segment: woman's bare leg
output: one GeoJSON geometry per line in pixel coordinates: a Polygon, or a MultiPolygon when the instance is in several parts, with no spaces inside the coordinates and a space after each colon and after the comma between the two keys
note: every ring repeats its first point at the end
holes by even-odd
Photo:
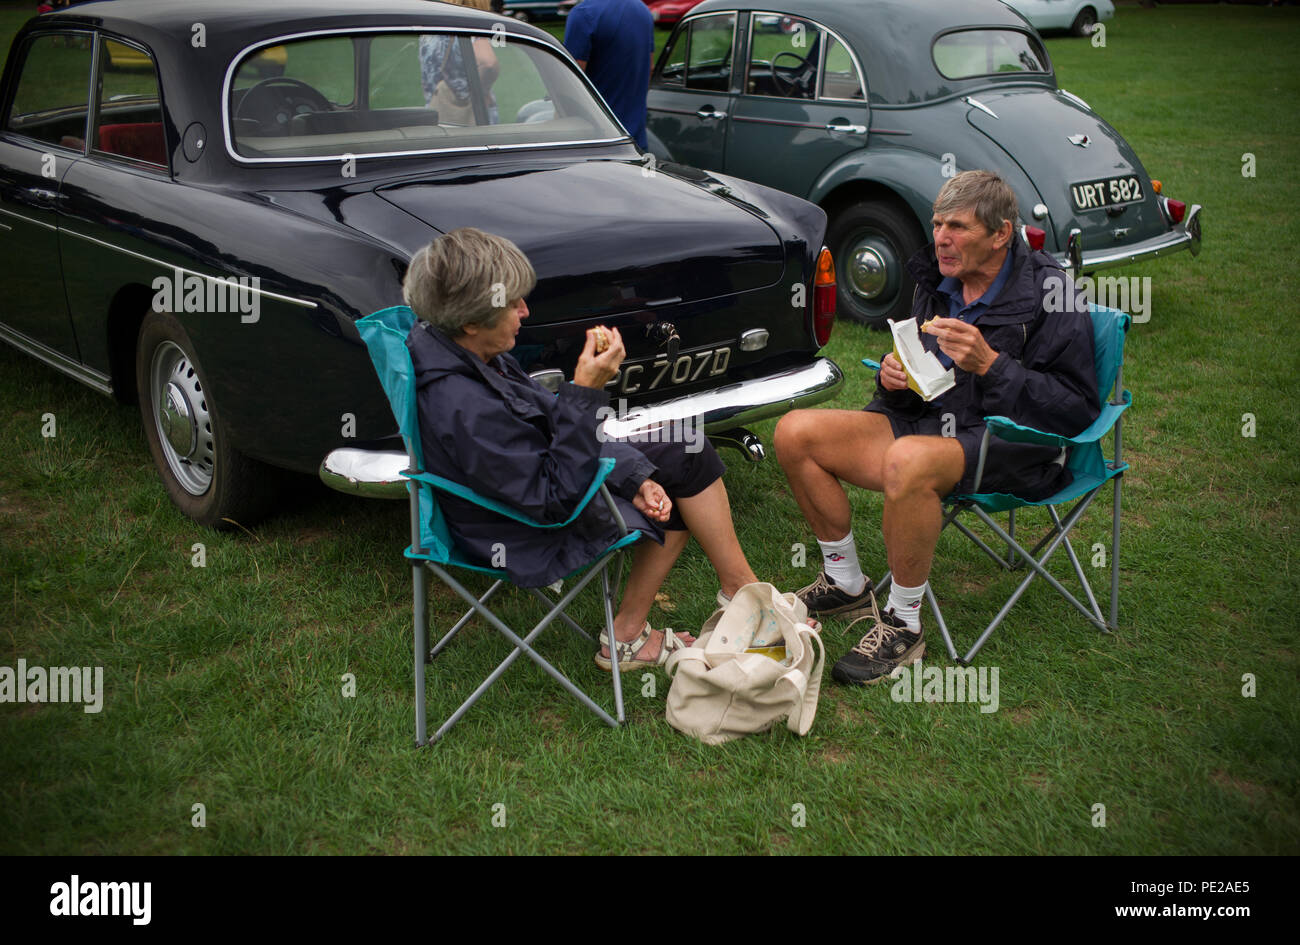
{"type": "MultiPolygon", "coordinates": [[[[665,531],[662,547],[648,538],[638,542],[618,612],[614,618],[614,637],[621,642],[629,642],[637,638],[645,625],[656,595],[687,542],[689,535],[685,530],[665,531]]],[[[657,660],[662,644],[662,633],[656,631],[641,650],[638,658],[652,664],[657,660]]],[[[608,648],[601,647],[602,655],[608,656],[608,648]]],[[[689,642],[689,636],[682,642],[689,642]]]]}
{"type": "Polygon", "coordinates": [[[674,500],[689,531],[700,545],[717,573],[723,593],[731,597],[740,587],[758,580],[752,571],[742,550],[735,531],[724,481],[720,478],[697,495],[674,500]]]}

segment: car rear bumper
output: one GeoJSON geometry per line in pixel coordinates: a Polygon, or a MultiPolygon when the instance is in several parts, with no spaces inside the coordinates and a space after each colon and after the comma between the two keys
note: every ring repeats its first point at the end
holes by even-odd
{"type": "MultiPolygon", "coordinates": [[[[719,433],[746,424],[780,415],[792,409],[811,406],[834,396],[844,384],[843,373],[832,360],[822,357],[806,365],[763,377],[636,408],[609,418],[603,425],[607,436],[634,439],[673,424],[702,424],[705,433],[719,433]]],[[[400,474],[410,466],[405,451],[340,448],[329,453],[320,466],[319,476],[326,485],[341,492],[372,498],[406,498],[408,480],[400,474]]]]}
{"type": "MultiPolygon", "coordinates": [[[[1151,239],[1110,250],[1085,252],[1082,257],[1082,271],[1086,272],[1125,265],[1140,260],[1164,256],[1183,251],[1188,251],[1195,255],[1199,254],[1201,243],[1201,205],[1194,205],[1188,209],[1186,218],[1167,233],[1151,239]]],[[[1063,266],[1068,268],[1070,264],[1068,253],[1053,254],[1063,266]]]]}

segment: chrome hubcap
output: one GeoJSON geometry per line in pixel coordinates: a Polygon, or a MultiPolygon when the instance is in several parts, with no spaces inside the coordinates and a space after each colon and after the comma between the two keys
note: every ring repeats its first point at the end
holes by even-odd
{"type": "Polygon", "coordinates": [[[872,245],[860,244],[851,252],[848,270],[848,279],[850,287],[854,294],[865,299],[876,299],[886,290],[889,280],[889,270],[884,256],[879,249],[872,245]]]}
{"type": "Polygon", "coordinates": [[[171,472],[186,491],[195,496],[204,494],[211,485],[214,457],[211,418],[201,383],[188,355],[173,342],[165,342],[156,349],[151,364],[151,393],[159,442],[171,472]]]}

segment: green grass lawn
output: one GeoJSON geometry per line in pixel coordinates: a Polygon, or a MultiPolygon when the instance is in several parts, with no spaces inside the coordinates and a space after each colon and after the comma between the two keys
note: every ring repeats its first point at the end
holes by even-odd
{"type": "MultiPolygon", "coordinates": [[[[151,466],[137,414],[0,345],[0,665],[103,666],[106,697],[98,715],[69,704],[0,704],[0,853],[967,853],[1200,854],[1300,852],[1300,686],[1297,679],[1297,478],[1297,357],[1288,326],[1297,311],[1297,197],[1300,10],[1245,7],[1120,8],[1103,49],[1069,37],[1047,40],[1063,86],[1083,97],[1125,135],[1171,196],[1206,205],[1204,251],[1127,269],[1152,281],[1151,319],[1132,330],[1125,378],[1137,404],[1127,415],[1121,633],[1102,637],[1042,586],[1032,588],[979,658],[1000,673],[1000,705],[894,703],[886,686],[861,692],[826,683],[813,733],[800,740],[783,730],[710,749],[674,732],[663,719],[664,675],[628,678],[629,727],[606,729],[524,660],[438,746],[413,750],[408,571],[400,557],[407,510],[308,489],[252,533],[215,534],[192,525],[170,506],[151,466]],[[41,436],[44,414],[56,415],[57,437],[41,436]],[[355,697],[343,696],[344,674],[355,676],[355,697]],[[1243,675],[1254,676],[1255,696],[1243,697],[1243,675]],[[1105,828],[1093,826],[1096,804],[1105,805],[1105,828]]],[[[788,589],[810,582],[819,568],[815,545],[774,462],[752,467],[727,453],[737,529],[757,573],[788,589]],[[806,565],[793,562],[797,542],[811,549],[806,565]]],[[[960,641],[990,618],[1017,578],[997,575],[959,535],[944,536],[933,583],[960,641]]],[[[476,628],[440,657],[428,691],[434,717],[447,714],[508,648],[476,628]]],[[[656,624],[694,630],[708,614],[716,586],[703,556],[692,547],[669,579],[656,624]]],[[[881,336],[841,324],[827,350],[851,375],[838,406],[859,407],[870,383],[857,359],[885,348],[881,336]]],[[[877,497],[854,494],[859,548],[874,573],[883,570],[877,497]]],[[[586,685],[600,684],[587,647],[557,631],[543,648],[586,685]]],[[[1109,521],[1100,502],[1079,531],[1082,546],[1107,540],[1109,521]]],[[[823,634],[833,660],[855,641],[833,620],[823,634]]],[[[27,12],[0,6],[0,32],[10,35],[27,12]]],[[[444,627],[454,602],[440,592],[431,609],[444,627]]]]}

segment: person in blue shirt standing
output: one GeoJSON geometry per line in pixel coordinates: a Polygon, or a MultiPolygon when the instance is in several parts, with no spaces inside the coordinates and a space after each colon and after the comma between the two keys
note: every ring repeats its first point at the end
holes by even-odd
{"type": "Polygon", "coordinates": [[[565,31],[564,45],[589,77],[624,126],[643,150],[647,148],[646,126],[648,85],[654,51],[654,24],[652,15],[642,0],[584,0],[569,13],[565,31]]]}

